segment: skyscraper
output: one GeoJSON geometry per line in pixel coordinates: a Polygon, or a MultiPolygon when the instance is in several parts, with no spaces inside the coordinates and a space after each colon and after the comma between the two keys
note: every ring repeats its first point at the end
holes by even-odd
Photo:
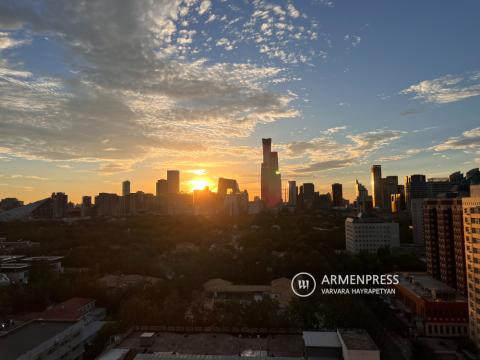
{"type": "Polygon", "coordinates": [[[416,175],[406,176],[404,181],[405,185],[405,196],[406,206],[409,211],[411,210],[411,203],[412,199],[423,199],[428,197],[428,189],[425,175],[414,174],[416,175]]]}
{"type": "Polygon", "coordinates": [[[462,294],[466,294],[465,255],[465,248],[463,232],[463,228],[462,199],[458,197],[454,198],[446,197],[441,198],[427,199],[423,200],[423,211],[424,217],[423,228],[426,248],[427,270],[433,277],[438,279],[455,289],[462,294]]]}
{"type": "Polygon", "coordinates": [[[288,195],[289,194],[288,198],[288,202],[289,206],[294,207],[296,207],[297,203],[297,195],[298,191],[297,190],[296,181],[288,181],[289,189],[288,195]]]}
{"type": "Polygon", "coordinates": [[[159,179],[161,180],[157,180],[156,185],[156,196],[158,197],[162,195],[164,195],[168,193],[168,181],[164,179],[159,179]]]}
{"type": "Polygon", "coordinates": [[[263,153],[263,161],[261,165],[261,197],[267,207],[272,208],[282,203],[281,186],[281,176],[279,171],[278,154],[279,153],[271,151],[271,137],[266,139],[262,139],[263,153]]]}
{"type": "Polygon", "coordinates": [[[363,212],[367,212],[371,210],[373,206],[373,202],[372,198],[373,197],[368,195],[368,191],[364,185],[363,185],[356,179],[355,185],[356,201],[355,199],[356,208],[358,211],[363,212]]]}
{"type": "Polygon", "coordinates": [[[122,196],[128,196],[130,193],[130,181],[127,180],[122,182],[122,196]]]}
{"type": "Polygon", "coordinates": [[[384,203],[383,201],[382,184],[382,180],[381,165],[372,165],[371,170],[371,180],[373,200],[373,206],[376,207],[383,207],[384,203]]]}
{"type": "Polygon", "coordinates": [[[56,192],[58,193],[52,193],[51,200],[52,198],[53,217],[56,218],[61,218],[65,216],[66,216],[67,211],[68,195],[65,195],[67,194],[60,192],[56,192]]]}
{"type": "Polygon", "coordinates": [[[343,206],[343,193],[342,184],[338,183],[334,183],[333,185],[332,183],[332,194],[333,206],[335,207],[339,207],[343,206]]]}
{"type": "Polygon", "coordinates": [[[180,172],[177,170],[167,170],[167,181],[168,193],[172,194],[176,194],[180,192],[180,172]]]}
{"type": "Polygon", "coordinates": [[[470,327],[470,338],[476,342],[477,346],[480,345],[480,313],[478,309],[480,308],[480,288],[478,264],[479,260],[478,254],[480,253],[480,185],[472,185],[470,189],[471,197],[462,199],[465,248],[468,296],[470,327]]]}

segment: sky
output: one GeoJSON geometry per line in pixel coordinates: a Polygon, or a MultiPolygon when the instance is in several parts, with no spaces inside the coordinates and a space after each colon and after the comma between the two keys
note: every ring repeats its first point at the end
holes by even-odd
{"type": "Polygon", "coordinates": [[[166,178],[166,169],[180,169],[182,191],[208,184],[214,191],[218,177],[235,178],[252,197],[259,194],[262,137],[272,137],[274,150],[278,151],[284,188],[288,181],[313,182],[319,192],[328,192],[333,182],[343,183],[345,198],[353,199],[355,178],[370,188],[370,165],[381,164],[384,175],[398,175],[402,184],[404,175],[419,173],[432,177],[446,176],[457,170],[465,172],[480,165],[480,25],[478,21],[479,1],[369,1],[306,0],[302,1],[114,0],[64,1],[32,0],[3,0],[0,4],[0,198],[15,197],[27,202],[47,197],[51,192],[65,192],[76,203],[84,195],[121,191],[121,181],[129,179],[134,191],[154,192],[156,179],[166,178]]]}

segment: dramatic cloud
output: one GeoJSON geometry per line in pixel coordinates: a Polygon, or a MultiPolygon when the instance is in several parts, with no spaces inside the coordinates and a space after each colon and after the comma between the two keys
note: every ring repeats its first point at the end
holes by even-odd
{"type": "MultiPolygon", "coordinates": [[[[99,172],[110,173],[126,171],[132,166],[132,160],[140,161],[148,157],[167,152],[203,152],[228,143],[229,139],[249,136],[258,124],[296,117],[300,113],[290,105],[294,98],[291,94],[272,91],[271,85],[287,80],[285,70],[278,67],[239,63],[211,62],[203,58],[194,60],[190,55],[195,52],[194,38],[198,35],[196,30],[185,28],[197,16],[204,16],[213,9],[210,1],[144,0],[133,1],[100,0],[93,2],[58,2],[42,1],[37,7],[32,0],[29,6],[22,6],[18,2],[8,1],[0,5],[0,28],[11,30],[0,33],[0,51],[9,50],[8,57],[0,56],[0,142],[10,155],[31,159],[100,162],[99,172]],[[12,49],[29,44],[29,40],[16,38],[27,31],[33,43],[37,37],[44,37],[65,47],[66,58],[58,60],[69,67],[64,74],[49,75],[33,72],[17,61],[16,54],[12,49]]],[[[218,39],[218,44],[228,50],[233,48],[235,41],[218,39]]],[[[288,15],[294,18],[299,16],[297,9],[288,7],[288,15]]],[[[287,10],[269,8],[268,13],[284,12],[287,17],[287,10]]]]}
{"type": "Polygon", "coordinates": [[[435,146],[431,147],[432,150],[440,152],[440,151],[453,150],[463,150],[480,149],[480,127],[463,132],[460,136],[448,138],[447,140],[442,143],[435,146]]]}
{"type": "MultiPolygon", "coordinates": [[[[329,135],[335,134],[337,129],[327,129],[324,136],[312,139],[308,141],[301,141],[293,142],[284,146],[287,151],[287,156],[294,158],[305,157],[307,165],[302,167],[294,166],[293,169],[296,172],[306,173],[341,168],[361,163],[367,159],[371,154],[403,136],[406,132],[386,129],[382,129],[356,134],[346,135],[344,141],[340,141],[329,135]]],[[[346,127],[339,127],[339,131],[346,127]]]]}
{"type": "Polygon", "coordinates": [[[417,84],[411,86],[401,91],[401,94],[415,94],[414,98],[424,100],[425,102],[436,103],[440,104],[453,102],[480,95],[480,72],[475,72],[465,76],[448,75],[432,80],[425,80],[417,84]]]}

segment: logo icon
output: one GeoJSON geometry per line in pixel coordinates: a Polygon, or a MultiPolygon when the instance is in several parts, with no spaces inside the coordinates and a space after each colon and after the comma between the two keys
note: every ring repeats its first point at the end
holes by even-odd
{"type": "Polygon", "coordinates": [[[297,273],[293,278],[291,282],[291,287],[294,294],[300,297],[307,297],[313,294],[316,288],[316,282],[314,277],[310,274],[306,272],[297,273]]]}

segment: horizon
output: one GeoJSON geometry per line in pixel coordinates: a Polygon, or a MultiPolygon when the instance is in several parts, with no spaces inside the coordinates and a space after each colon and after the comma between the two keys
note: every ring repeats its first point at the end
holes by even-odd
{"type": "Polygon", "coordinates": [[[397,175],[401,184],[405,176],[420,173],[430,177],[445,177],[456,171],[465,172],[480,165],[480,130],[478,119],[480,104],[479,30],[477,20],[480,4],[472,2],[450,3],[405,1],[385,4],[381,1],[349,2],[314,0],[302,2],[261,0],[239,3],[206,0],[121,3],[103,0],[92,3],[67,3],[25,0],[18,2],[7,0],[0,7],[0,198],[15,197],[27,203],[50,196],[51,192],[64,192],[77,204],[82,196],[108,192],[120,193],[122,180],[131,180],[132,190],[155,194],[155,181],[165,177],[167,168],[181,170],[181,190],[186,191],[207,185],[214,191],[219,177],[237,179],[241,190],[246,189],[251,199],[260,194],[261,137],[273,138],[273,150],[278,152],[283,191],[289,181],[312,182],[320,193],[331,192],[332,183],[342,183],[345,198],[353,200],[355,178],[371,192],[370,165],[381,164],[383,175],[397,175]]]}

